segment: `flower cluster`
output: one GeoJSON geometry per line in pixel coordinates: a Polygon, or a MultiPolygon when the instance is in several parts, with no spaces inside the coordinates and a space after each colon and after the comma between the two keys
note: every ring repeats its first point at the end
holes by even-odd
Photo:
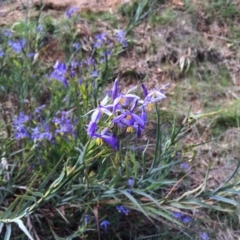
{"type": "Polygon", "coordinates": [[[123,206],[117,206],[116,209],[119,213],[124,213],[122,214],[128,215],[129,214],[129,210],[127,209],[123,206]]]}
{"type": "Polygon", "coordinates": [[[109,95],[108,95],[102,100],[97,108],[89,112],[93,112],[91,116],[91,120],[88,125],[87,134],[92,138],[96,139],[97,144],[100,145],[105,142],[111,146],[114,150],[118,150],[119,143],[118,138],[118,134],[124,132],[131,133],[136,132],[137,136],[140,137],[143,130],[147,121],[147,110],[152,109],[154,103],[164,99],[165,95],[159,90],[153,89],[150,93],[142,83],[141,85],[142,89],[144,98],[142,99],[138,96],[132,93],[138,88],[136,87],[132,88],[125,94],[119,93],[119,81],[120,80],[116,79],[112,88],[109,95]],[[104,120],[104,124],[99,124],[103,122],[104,120]],[[105,125],[104,129],[101,127],[105,125]]]}
{"type": "Polygon", "coordinates": [[[177,219],[178,219],[182,222],[184,223],[188,223],[192,221],[191,217],[188,216],[179,212],[173,212],[173,216],[177,219]]]}
{"type": "Polygon", "coordinates": [[[57,136],[70,137],[75,137],[76,135],[75,128],[76,122],[72,120],[67,111],[60,111],[56,113],[55,117],[53,118],[51,122],[46,122],[43,117],[40,117],[42,109],[45,108],[45,104],[35,109],[32,115],[26,115],[23,111],[16,117],[13,120],[14,138],[17,140],[28,138],[34,142],[42,142],[43,140],[47,140],[52,142],[57,136]]]}

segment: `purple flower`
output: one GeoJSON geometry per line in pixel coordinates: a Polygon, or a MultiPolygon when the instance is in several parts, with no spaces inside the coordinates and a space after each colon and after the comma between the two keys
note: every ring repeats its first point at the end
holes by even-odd
{"type": "Polygon", "coordinates": [[[84,217],[84,221],[85,225],[87,225],[89,221],[89,215],[85,215],[84,217]]]}
{"type": "Polygon", "coordinates": [[[15,139],[17,140],[25,138],[29,138],[30,136],[27,130],[24,125],[17,125],[19,126],[15,126],[14,133],[15,139]]]}
{"type": "Polygon", "coordinates": [[[73,46],[74,50],[79,50],[80,48],[80,44],[78,43],[74,43],[73,46]]]}
{"type": "Polygon", "coordinates": [[[141,85],[145,99],[147,97],[148,93],[148,91],[144,84],[142,83],[141,85]]]}
{"type": "Polygon", "coordinates": [[[106,232],[109,225],[110,225],[109,221],[105,220],[100,223],[100,227],[104,228],[105,232],[106,232]]]}
{"type": "Polygon", "coordinates": [[[66,77],[65,79],[65,75],[67,71],[67,67],[65,63],[60,63],[62,62],[57,61],[54,66],[53,65],[54,71],[51,73],[50,78],[51,79],[55,79],[60,82],[66,87],[68,87],[68,83],[66,77]]]}
{"type": "Polygon", "coordinates": [[[120,122],[128,126],[133,126],[135,122],[136,123],[140,125],[140,126],[144,127],[144,122],[141,117],[140,117],[136,114],[130,111],[125,111],[127,112],[124,112],[118,116],[113,119],[112,122],[112,123],[116,123],[120,122]]]}
{"type": "Polygon", "coordinates": [[[126,215],[128,215],[129,214],[129,210],[127,209],[123,206],[117,206],[116,208],[118,212],[122,213],[126,215]]]}
{"type": "Polygon", "coordinates": [[[189,164],[185,163],[180,163],[180,167],[183,169],[189,169],[189,164]]]}
{"type": "Polygon", "coordinates": [[[57,117],[54,117],[52,121],[55,124],[56,128],[55,133],[58,134],[66,136],[66,135],[70,136],[75,134],[75,130],[73,125],[71,119],[67,116],[68,112],[64,111],[60,112],[59,112],[56,114],[61,116],[57,117]]]}
{"type": "Polygon", "coordinates": [[[2,49],[0,47],[0,57],[3,57],[5,55],[2,49]]]}
{"type": "Polygon", "coordinates": [[[83,62],[90,66],[94,64],[95,62],[93,58],[90,57],[88,58],[83,62]]]}
{"type": "Polygon", "coordinates": [[[31,139],[35,141],[41,141],[45,139],[51,141],[52,139],[52,132],[51,134],[49,125],[44,124],[44,125],[39,124],[34,128],[32,130],[31,139]]]}
{"type": "Polygon", "coordinates": [[[118,90],[119,86],[119,80],[120,79],[116,78],[111,92],[112,94],[112,100],[114,101],[119,95],[119,88],[118,90]]]}
{"type": "Polygon", "coordinates": [[[173,216],[178,219],[184,223],[188,223],[192,221],[191,217],[188,216],[179,212],[173,212],[173,216]]]}
{"type": "Polygon", "coordinates": [[[96,69],[93,71],[92,72],[90,75],[90,77],[98,77],[99,75],[97,70],[96,69]]]}
{"type": "Polygon", "coordinates": [[[108,129],[106,128],[100,133],[102,134],[94,133],[94,135],[92,137],[96,139],[96,141],[97,145],[101,146],[103,143],[103,141],[110,145],[115,151],[117,151],[119,147],[118,141],[116,137],[115,137],[111,134],[108,133],[108,129]]]}
{"type": "Polygon", "coordinates": [[[113,105],[113,112],[116,113],[116,111],[119,105],[125,106],[129,106],[132,101],[134,100],[138,100],[141,98],[133,94],[128,94],[128,93],[126,94],[121,94],[116,98],[115,99],[113,105]]]}
{"type": "Polygon", "coordinates": [[[25,47],[26,41],[25,39],[19,39],[21,40],[12,41],[8,41],[8,45],[11,46],[11,47],[15,53],[20,54],[24,47],[25,47]]]}
{"type": "Polygon", "coordinates": [[[162,93],[160,91],[153,89],[155,90],[153,90],[149,93],[147,95],[145,98],[146,99],[142,102],[142,106],[139,108],[146,108],[150,110],[152,110],[153,106],[153,103],[157,102],[164,99],[165,98],[167,97],[162,93]]]}
{"type": "Polygon", "coordinates": [[[95,48],[101,47],[103,44],[104,43],[106,42],[106,33],[99,33],[101,34],[97,34],[96,37],[95,35],[96,41],[94,45],[95,48]]]}
{"type": "Polygon", "coordinates": [[[119,30],[115,35],[115,39],[118,43],[122,44],[123,47],[126,47],[127,45],[126,34],[124,30],[119,30]]]}
{"type": "Polygon", "coordinates": [[[28,53],[25,55],[29,58],[33,58],[35,55],[35,53],[28,53]]]}
{"type": "Polygon", "coordinates": [[[78,11],[79,8],[75,6],[74,7],[68,8],[65,13],[68,19],[70,19],[75,12],[78,11]]]}
{"type": "Polygon", "coordinates": [[[182,219],[183,224],[184,223],[188,223],[192,221],[191,217],[188,216],[184,216],[182,219]]]}
{"type": "Polygon", "coordinates": [[[129,187],[132,187],[134,184],[134,179],[133,178],[129,178],[128,181],[128,183],[127,183],[129,187]]]}
{"type": "Polygon", "coordinates": [[[12,37],[12,33],[11,30],[6,29],[5,31],[4,29],[4,32],[5,36],[10,37],[12,37]]]}
{"type": "Polygon", "coordinates": [[[13,124],[14,126],[23,124],[28,121],[30,120],[30,118],[27,114],[26,116],[24,112],[20,112],[19,116],[15,117],[13,120],[13,124]]]}
{"type": "Polygon", "coordinates": [[[200,234],[200,236],[201,240],[210,240],[210,239],[207,233],[204,232],[200,234]]]}

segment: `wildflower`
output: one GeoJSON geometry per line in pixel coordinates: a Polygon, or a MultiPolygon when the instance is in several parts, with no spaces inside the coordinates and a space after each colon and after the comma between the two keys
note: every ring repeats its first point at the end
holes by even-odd
{"type": "Polygon", "coordinates": [[[94,64],[95,62],[93,58],[90,57],[88,58],[83,62],[86,64],[90,66],[94,64]]]}
{"type": "Polygon", "coordinates": [[[115,39],[118,43],[122,44],[123,47],[126,47],[127,45],[126,34],[124,30],[119,30],[115,35],[115,39]]]}
{"type": "Polygon", "coordinates": [[[54,117],[52,121],[55,124],[56,128],[55,132],[56,134],[65,135],[71,135],[75,134],[74,126],[73,125],[69,117],[67,116],[68,112],[64,111],[60,112],[57,113],[61,116],[57,117],[54,117]]]}
{"type": "Polygon", "coordinates": [[[147,97],[148,93],[148,92],[144,84],[142,82],[141,86],[143,91],[144,97],[147,97]]]}
{"type": "Polygon", "coordinates": [[[192,220],[189,216],[186,216],[182,217],[182,222],[184,223],[188,223],[192,221],[192,220]]]}
{"type": "Polygon", "coordinates": [[[185,163],[181,163],[180,166],[182,169],[188,169],[189,168],[189,164],[185,163]]]}
{"type": "Polygon", "coordinates": [[[35,55],[35,53],[34,53],[30,52],[32,53],[28,53],[25,55],[29,58],[33,58],[35,55]]]}
{"type": "Polygon", "coordinates": [[[28,121],[30,120],[30,118],[27,114],[26,116],[24,112],[20,112],[19,116],[14,118],[13,120],[13,124],[14,126],[23,124],[28,121]]]}
{"type": "Polygon", "coordinates": [[[12,33],[11,30],[6,29],[5,31],[4,29],[4,32],[5,36],[10,37],[8,38],[12,37],[12,33]]]}
{"type": "Polygon", "coordinates": [[[133,178],[129,178],[128,181],[128,183],[127,183],[129,187],[132,187],[134,184],[134,179],[133,178]]]}
{"type": "Polygon", "coordinates": [[[90,77],[98,77],[98,75],[99,75],[97,70],[96,69],[93,71],[92,72],[90,75],[90,77]]]}
{"type": "Polygon", "coordinates": [[[14,133],[15,139],[17,140],[25,138],[29,138],[30,136],[27,130],[24,125],[18,125],[20,126],[15,126],[14,133]]]}
{"type": "Polygon", "coordinates": [[[173,216],[178,219],[184,223],[188,223],[192,221],[191,217],[188,216],[179,212],[173,212],[173,216]]]}
{"type": "Polygon", "coordinates": [[[2,49],[0,47],[0,57],[3,57],[5,55],[2,49]]]}
{"type": "Polygon", "coordinates": [[[94,45],[95,48],[101,47],[106,40],[106,35],[107,37],[106,33],[99,33],[101,34],[97,34],[96,37],[95,35],[96,41],[94,45]]]}
{"type": "Polygon", "coordinates": [[[114,135],[108,133],[108,129],[106,128],[100,133],[102,134],[94,133],[92,137],[96,139],[96,141],[97,145],[101,146],[103,143],[103,141],[110,145],[114,150],[118,150],[119,146],[117,138],[113,136],[114,135]]]}
{"type": "Polygon", "coordinates": [[[68,8],[65,13],[66,16],[69,20],[75,12],[78,11],[79,8],[75,6],[75,7],[68,8]]]}
{"type": "Polygon", "coordinates": [[[112,49],[107,49],[109,50],[104,51],[101,53],[101,57],[100,62],[103,63],[107,61],[108,57],[111,57],[112,55],[112,49]]]}
{"type": "Polygon", "coordinates": [[[91,120],[88,126],[88,131],[87,129],[88,135],[92,137],[95,132],[96,126],[97,128],[97,123],[100,119],[102,117],[103,113],[108,114],[106,115],[111,116],[112,114],[112,112],[108,109],[112,109],[112,105],[106,105],[108,100],[108,96],[106,96],[100,103],[100,104],[94,111],[91,117],[91,120]]]}
{"type": "Polygon", "coordinates": [[[30,120],[30,117],[23,112],[20,112],[19,116],[15,117],[13,120],[14,135],[16,140],[24,138],[26,138],[30,137],[30,136],[24,124],[30,120]]]}
{"type": "Polygon", "coordinates": [[[205,232],[201,233],[200,236],[201,240],[210,240],[210,239],[207,233],[205,232]]]}
{"type": "Polygon", "coordinates": [[[51,79],[55,79],[60,82],[66,87],[68,87],[68,83],[66,78],[65,77],[66,71],[67,73],[67,68],[65,64],[66,63],[62,63],[58,61],[57,61],[54,66],[53,65],[54,71],[51,73],[50,78],[51,79]]]}
{"type": "Polygon", "coordinates": [[[52,139],[52,132],[51,134],[49,125],[44,124],[44,125],[39,124],[34,128],[32,130],[32,134],[31,136],[32,140],[37,141],[41,141],[45,139],[51,141],[52,139]]]}
{"type": "Polygon", "coordinates": [[[109,221],[105,220],[100,223],[100,227],[104,228],[105,232],[106,232],[109,225],[110,225],[109,221]]]}
{"type": "Polygon", "coordinates": [[[72,45],[74,50],[76,50],[76,51],[80,49],[80,44],[79,43],[75,43],[72,45]]]}
{"type": "Polygon", "coordinates": [[[114,100],[118,97],[119,93],[119,89],[118,91],[119,85],[119,80],[120,79],[116,78],[113,85],[111,92],[112,98],[112,100],[114,100]]]}
{"type": "Polygon", "coordinates": [[[147,95],[145,98],[146,99],[142,102],[142,106],[139,108],[147,108],[148,110],[152,110],[153,106],[153,103],[157,102],[164,99],[165,98],[167,97],[162,93],[160,91],[153,89],[155,90],[153,90],[149,93],[147,95]]]}
{"type": "Polygon", "coordinates": [[[87,225],[89,221],[89,215],[85,215],[84,220],[85,225],[87,225]]]}
{"type": "Polygon", "coordinates": [[[144,127],[144,121],[136,114],[130,111],[125,111],[127,112],[124,112],[118,116],[113,119],[112,122],[113,123],[118,123],[120,122],[130,127],[134,127],[133,126],[135,122],[141,126],[144,127]]]}
{"type": "Polygon", "coordinates": [[[116,98],[115,99],[113,103],[113,112],[116,113],[116,111],[119,105],[125,106],[130,105],[130,103],[134,100],[138,100],[141,98],[133,94],[128,94],[128,93],[126,94],[118,94],[120,95],[116,98]]]}
{"type": "Polygon", "coordinates": [[[8,41],[8,45],[12,48],[14,52],[18,54],[21,53],[21,52],[25,46],[26,42],[26,40],[24,39],[19,39],[21,40],[13,41],[8,41]]]}
{"type": "Polygon", "coordinates": [[[123,206],[117,206],[116,208],[118,212],[122,213],[126,215],[128,215],[129,211],[128,209],[127,209],[123,206]]]}

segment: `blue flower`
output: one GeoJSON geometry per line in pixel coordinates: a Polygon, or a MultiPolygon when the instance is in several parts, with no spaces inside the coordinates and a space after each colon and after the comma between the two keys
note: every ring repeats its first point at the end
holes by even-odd
{"type": "Polygon", "coordinates": [[[90,77],[98,77],[99,75],[97,70],[96,69],[93,71],[92,72],[90,75],[90,77]]]}
{"type": "Polygon", "coordinates": [[[123,47],[126,47],[127,45],[126,34],[124,30],[119,30],[115,35],[115,39],[118,43],[122,44],[123,47]]]}
{"type": "Polygon", "coordinates": [[[201,240],[210,240],[210,239],[207,233],[204,232],[200,234],[200,236],[201,240]]]}
{"type": "Polygon", "coordinates": [[[104,220],[100,223],[100,227],[104,228],[105,232],[106,232],[109,225],[110,225],[109,221],[105,220],[104,220]]]}
{"type": "Polygon", "coordinates": [[[136,95],[127,93],[128,94],[118,94],[120,95],[116,98],[115,99],[113,103],[113,112],[116,113],[116,109],[117,111],[119,105],[125,106],[129,106],[132,101],[134,100],[138,100],[141,98],[137,96],[136,95]]]}
{"type": "Polygon", "coordinates": [[[66,87],[68,87],[68,82],[65,76],[65,75],[67,71],[67,67],[65,63],[60,63],[62,62],[57,61],[54,66],[53,65],[54,70],[52,73],[51,72],[50,79],[55,79],[60,82],[66,87]]]}
{"type": "Polygon", "coordinates": [[[188,223],[192,221],[191,217],[188,216],[179,212],[173,212],[173,216],[178,219],[184,223],[188,223]]]}
{"type": "Polygon", "coordinates": [[[14,133],[15,139],[17,140],[25,138],[29,138],[30,136],[25,126],[23,125],[17,125],[19,126],[15,126],[14,133]]]}
{"type": "Polygon", "coordinates": [[[75,6],[74,7],[68,8],[65,13],[68,19],[70,19],[75,12],[78,11],[79,8],[75,6]]]}
{"type": "Polygon", "coordinates": [[[129,178],[128,181],[128,186],[131,187],[134,185],[134,179],[133,178],[129,178]]]}
{"type": "Polygon", "coordinates": [[[2,49],[0,47],[0,57],[3,57],[5,55],[2,49]]]}
{"type": "Polygon", "coordinates": [[[67,136],[75,135],[75,130],[71,120],[68,116],[68,112],[64,111],[60,112],[59,112],[56,114],[61,116],[57,117],[59,116],[54,117],[52,121],[55,124],[56,128],[55,133],[63,136],[69,135],[67,136]]]}
{"type": "Polygon", "coordinates": [[[112,100],[114,101],[119,95],[119,80],[117,77],[114,82],[113,87],[111,91],[112,95],[112,100]]]}
{"type": "Polygon", "coordinates": [[[31,136],[32,140],[37,141],[41,141],[45,139],[49,141],[53,140],[52,139],[52,132],[51,134],[49,125],[44,124],[42,125],[43,124],[38,124],[34,129],[33,127],[32,132],[31,136]]]}
{"type": "MultiPolygon", "coordinates": [[[[148,110],[152,110],[153,106],[154,106],[153,103],[157,102],[164,99],[165,98],[167,97],[164,94],[158,90],[155,89],[150,92],[149,92],[145,98],[145,99],[142,103],[141,109],[142,108],[147,108],[148,110]]],[[[145,94],[146,94],[145,90],[144,93],[145,94]]]]}
{"type": "Polygon", "coordinates": [[[100,133],[102,134],[94,133],[92,137],[96,139],[97,146],[98,144],[100,147],[103,143],[103,141],[110,145],[116,152],[119,148],[119,144],[117,138],[113,136],[114,135],[108,133],[108,129],[106,128],[100,133]]]}
{"type": "Polygon", "coordinates": [[[97,34],[96,37],[95,35],[96,41],[94,45],[95,48],[101,47],[106,41],[106,35],[107,37],[106,33],[99,33],[101,34],[97,34]]]}
{"type": "Polygon", "coordinates": [[[122,213],[126,215],[128,215],[129,211],[128,209],[127,209],[123,206],[117,206],[116,208],[118,212],[122,213]]]}
{"type": "Polygon", "coordinates": [[[180,163],[180,167],[183,169],[189,169],[189,164],[185,163],[180,163]]]}
{"type": "Polygon", "coordinates": [[[15,53],[20,54],[24,47],[25,47],[26,41],[25,39],[19,39],[21,40],[11,41],[12,40],[8,41],[8,45],[11,46],[11,47],[15,53]]]}
{"type": "Polygon", "coordinates": [[[80,49],[80,44],[78,43],[74,43],[73,46],[74,50],[76,50],[76,51],[80,49]]]}
{"type": "Polygon", "coordinates": [[[8,38],[12,37],[12,33],[11,30],[6,29],[5,31],[4,29],[4,32],[5,36],[10,37],[8,38]]]}
{"type": "Polygon", "coordinates": [[[26,116],[25,113],[21,111],[19,115],[20,116],[15,117],[13,120],[13,124],[14,126],[23,124],[31,119],[30,118],[27,114],[26,116]]]}

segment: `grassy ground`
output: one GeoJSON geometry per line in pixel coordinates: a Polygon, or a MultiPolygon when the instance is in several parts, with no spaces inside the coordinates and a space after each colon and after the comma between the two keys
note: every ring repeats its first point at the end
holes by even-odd
{"type": "MultiPolygon", "coordinates": [[[[31,80],[27,83],[31,90],[27,94],[22,84],[26,71],[29,76],[36,71],[38,79],[44,79],[45,73],[50,72],[57,59],[68,61],[77,56],[69,54],[69,42],[79,39],[84,56],[89,56],[93,53],[92,44],[95,35],[100,32],[112,32],[116,29],[126,29],[128,38],[128,48],[119,51],[108,67],[103,67],[102,76],[104,80],[100,87],[101,92],[109,88],[114,78],[119,75],[121,79],[120,86],[123,92],[131,86],[144,82],[148,88],[159,88],[165,84],[170,84],[166,89],[166,98],[161,105],[161,129],[166,146],[174,124],[180,128],[186,116],[190,115],[197,119],[197,123],[192,127],[185,138],[178,143],[177,159],[182,159],[182,163],[189,164],[186,172],[178,167],[172,169],[164,180],[178,179],[174,184],[164,185],[153,194],[167,195],[161,203],[168,210],[173,208],[187,209],[187,213],[196,221],[177,228],[177,223],[157,218],[158,226],[154,228],[150,218],[142,221],[133,207],[129,219],[136,219],[138,224],[131,224],[131,220],[123,219],[119,223],[113,215],[116,224],[110,234],[101,233],[105,239],[111,239],[112,233],[118,239],[209,239],[198,235],[202,232],[207,232],[211,240],[238,239],[239,233],[239,198],[232,184],[239,182],[239,175],[233,171],[238,166],[240,150],[238,144],[240,137],[240,101],[239,59],[240,31],[240,4],[236,1],[225,1],[221,0],[211,1],[172,1],[156,0],[151,2],[142,0],[123,5],[114,16],[110,14],[82,14],[78,24],[68,25],[61,19],[57,21],[49,17],[44,17],[43,21],[46,30],[44,38],[34,39],[31,47],[39,49],[38,61],[23,73],[21,80],[11,79],[16,85],[6,84],[5,91],[12,94],[1,94],[2,106],[2,136],[11,135],[11,129],[7,128],[14,114],[18,111],[14,106],[24,109],[22,102],[23,98],[32,99],[39,104],[49,104],[57,109],[61,107],[75,109],[75,104],[70,101],[57,102],[49,98],[49,88],[43,83],[39,89],[31,80]],[[191,196],[195,196],[196,190],[203,182],[202,189],[197,195],[198,207],[191,200],[191,196]],[[218,211],[218,208],[235,211],[230,213],[218,211]],[[228,178],[234,172],[235,176],[227,183],[228,178]],[[177,199],[185,194],[190,198],[177,199]],[[222,191],[222,186],[228,186],[226,192],[222,191]],[[200,114],[207,114],[203,118],[200,114]]],[[[75,178],[74,187],[68,187],[55,198],[44,205],[29,221],[28,229],[33,224],[32,233],[39,227],[36,235],[45,236],[45,225],[49,225],[51,230],[64,238],[74,232],[71,239],[99,239],[95,230],[81,228],[85,211],[79,206],[65,204],[71,197],[68,193],[77,191],[80,187],[75,178]],[[65,216],[75,219],[69,224],[65,216]]],[[[157,131],[156,117],[152,115],[145,131],[141,145],[150,143],[148,159],[154,155],[151,146],[156,144],[155,136],[157,131]]],[[[32,26],[21,23],[14,26],[15,33],[20,35],[24,33],[31,35],[37,19],[32,26]]],[[[122,166],[129,164],[134,169],[138,166],[139,156],[137,151],[136,159],[129,153],[122,166]]],[[[108,216],[111,211],[111,204],[101,198],[99,212],[108,216]]],[[[89,199],[89,207],[97,220],[95,205],[89,199]]],[[[87,170],[94,175],[98,168],[95,163],[87,170]]],[[[46,179],[47,173],[42,171],[39,179],[46,179]]],[[[18,62],[13,60],[14,69],[19,69],[18,62]]],[[[22,179],[26,185],[34,179],[22,179]]],[[[11,141],[4,141],[4,146],[11,146],[11,141]]],[[[67,144],[63,152],[69,147],[73,153],[75,149],[67,144]]],[[[45,167],[49,169],[54,167],[55,162],[45,167]]],[[[23,190],[19,189],[14,194],[23,194],[23,190]]],[[[139,178],[139,185],[147,184],[139,178]]],[[[100,176],[97,181],[108,181],[100,176]]],[[[155,190],[154,182],[148,184],[155,190]]],[[[94,180],[89,177],[91,183],[95,184],[94,180]]],[[[131,207],[130,203],[126,201],[126,206],[131,207]]],[[[142,196],[144,205],[147,200],[142,196]]],[[[78,192],[75,197],[82,197],[78,192]]],[[[27,159],[32,157],[24,154],[27,159]]],[[[55,148],[53,154],[58,154],[55,148]]],[[[98,193],[93,190],[93,196],[98,193]]]]}

